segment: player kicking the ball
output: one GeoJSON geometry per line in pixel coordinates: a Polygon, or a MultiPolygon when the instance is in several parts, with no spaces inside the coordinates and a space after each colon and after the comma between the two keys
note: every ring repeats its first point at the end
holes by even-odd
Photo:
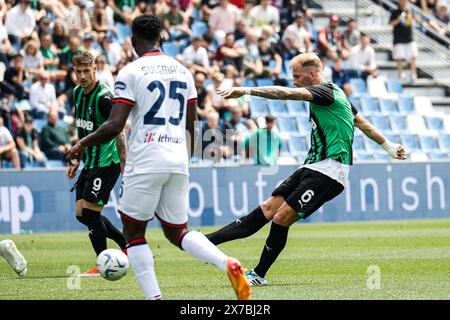
{"type": "MultiPolygon", "coordinates": [[[[120,174],[126,158],[126,144],[124,135],[122,131],[117,137],[108,140],[99,145],[86,148],[83,157],[83,169],[72,191],[76,188],[76,219],[87,227],[92,245],[97,256],[107,248],[107,238],[114,240],[125,253],[126,251],[126,243],[122,234],[101,212],[104,206],[108,201],[110,194],[120,174]]],[[[111,112],[113,95],[110,89],[96,78],[96,68],[93,55],[88,52],[79,52],[73,58],[74,71],[79,85],[73,89],[74,112],[78,136],[80,139],[97,130],[106,120],[111,112]]],[[[72,179],[75,175],[80,163],[78,159],[71,159],[67,172],[68,179],[72,179]]],[[[98,269],[95,267],[79,276],[89,277],[99,276],[98,269]]]]}
{"type": "Polygon", "coordinates": [[[403,146],[389,142],[379,131],[357,112],[340,88],[334,84],[325,81],[321,73],[322,67],[321,60],[313,53],[297,55],[292,61],[292,68],[294,83],[297,88],[288,88],[276,86],[249,88],[233,88],[218,93],[227,98],[238,98],[246,94],[272,99],[291,100],[305,100],[310,102],[311,147],[304,164],[273,191],[271,196],[249,214],[213,233],[206,235],[212,243],[218,244],[252,235],[262,228],[267,222],[272,221],[270,231],[257,266],[246,275],[252,286],[267,285],[265,275],[285,246],[290,226],[301,218],[305,219],[327,202],[339,195],[347,184],[349,169],[352,162],[352,147],[355,125],[367,136],[379,144],[392,158],[405,159],[405,151],[403,146]]]}
{"type": "Polygon", "coordinates": [[[21,276],[25,276],[27,272],[27,262],[23,256],[17,248],[14,242],[11,239],[8,239],[0,241],[0,255],[7,261],[10,266],[17,274],[21,276]]]}
{"type": "Polygon", "coordinates": [[[238,298],[244,300],[250,299],[251,289],[239,261],[226,255],[215,246],[201,233],[187,230],[188,210],[188,162],[194,148],[194,128],[197,117],[197,94],[193,78],[189,70],[178,62],[159,51],[162,23],[156,16],[142,15],[134,20],[132,26],[132,44],[140,58],[123,68],[119,73],[115,83],[115,95],[112,112],[108,120],[94,133],[80,140],[71,151],[72,155],[82,154],[85,149],[108,141],[120,133],[130,115],[132,130],[129,143],[129,150],[122,182],[122,193],[119,206],[122,219],[130,264],[143,291],[146,299],[162,299],[154,268],[153,254],[146,242],[145,235],[147,224],[155,215],[160,220],[164,234],[171,243],[178,246],[200,261],[213,264],[228,275],[238,298]],[[190,135],[186,136],[186,128],[190,135]]]}

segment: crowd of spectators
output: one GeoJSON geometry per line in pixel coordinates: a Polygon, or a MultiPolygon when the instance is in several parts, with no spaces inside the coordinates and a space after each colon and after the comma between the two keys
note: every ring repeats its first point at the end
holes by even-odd
{"type": "Polygon", "coordinates": [[[316,51],[322,58],[326,79],[337,82],[350,96],[351,90],[348,84],[350,77],[377,76],[374,51],[367,36],[360,33],[354,19],[346,22],[335,15],[330,16],[329,25],[321,30],[314,30],[312,14],[307,1],[279,0],[60,0],[0,0],[0,100],[2,140],[0,159],[12,160],[17,168],[16,149],[21,167],[45,165],[45,161],[62,159],[75,139],[73,122],[72,90],[76,84],[72,68],[72,58],[77,51],[90,51],[96,58],[98,79],[112,87],[117,73],[135,58],[131,42],[130,25],[135,16],[146,13],[160,16],[164,26],[162,50],[188,67],[194,75],[198,96],[198,114],[204,128],[214,128],[223,133],[233,128],[235,133],[228,137],[223,134],[223,146],[212,152],[216,162],[246,155],[246,139],[266,126],[266,119],[252,116],[248,98],[224,100],[215,90],[233,86],[254,85],[260,80],[265,84],[292,85],[289,75],[289,62],[296,54],[316,51]],[[15,143],[14,149],[10,149],[5,129],[9,132],[15,143]],[[34,124],[33,130],[28,127],[30,123],[34,124]]]}

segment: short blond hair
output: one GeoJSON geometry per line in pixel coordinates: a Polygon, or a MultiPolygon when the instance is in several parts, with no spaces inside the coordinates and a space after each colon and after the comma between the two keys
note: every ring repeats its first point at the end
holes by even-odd
{"type": "Polygon", "coordinates": [[[320,70],[323,68],[322,63],[320,59],[316,54],[312,53],[304,53],[296,56],[291,60],[291,64],[290,66],[291,70],[294,65],[299,65],[303,68],[304,67],[310,67],[308,66],[314,67],[320,70]]]}
{"type": "Polygon", "coordinates": [[[83,65],[90,65],[88,66],[94,65],[95,61],[95,60],[94,56],[90,53],[86,51],[82,51],[84,52],[78,52],[74,55],[73,60],[73,64],[74,66],[83,65]]]}

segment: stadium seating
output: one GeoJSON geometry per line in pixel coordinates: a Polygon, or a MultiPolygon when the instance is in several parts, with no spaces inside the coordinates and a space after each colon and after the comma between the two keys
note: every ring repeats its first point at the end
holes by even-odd
{"type": "Polygon", "coordinates": [[[367,88],[366,84],[364,80],[360,78],[351,78],[350,80],[350,84],[352,88],[352,91],[353,95],[358,96],[367,94],[367,88]]]}
{"type": "Polygon", "coordinates": [[[406,148],[411,151],[419,151],[421,150],[419,141],[418,136],[417,134],[400,134],[400,138],[402,143],[405,147],[406,148]]]}
{"type": "Polygon", "coordinates": [[[277,122],[279,127],[280,131],[291,133],[295,133],[295,134],[299,132],[297,126],[297,122],[295,118],[291,117],[279,117],[277,122]]]}
{"type": "Polygon", "coordinates": [[[298,135],[291,135],[289,141],[289,148],[290,152],[293,156],[297,156],[306,155],[308,151],[306,140],[306,137],[298,135]]]}
{"type": "Polygon", "coordinates": [[[308,114],[307,105],[308,104],[303,101],[299,100],[287,100],[286,103],[289,115],[294,116],[304,116],[308,114]]]}
{"type": "Polygon", "coordinates": [[[287,107],[284,101],[282,100],[268,100],[268,105],[269,113],[277,117],[283,116],[287,116],[289,115],[288,112],[287,107]]]}
{"type": "Polygon", "coordinates": [[[422,151],[429,152],[437,152],[439,151],[439,147],[437,138],[433,136],[421,135],[419,135],[419,139],[421,148],[422,151]]]}
{"type": "Polygon", "coordinates": [[[414,100],[412,97],[399,97],[398,100],[398,104],[399,112],[404,114],[408,114],[415,113],[414,100]]]}
{"type": "Polygon", "coordinates": [[[370,120],[375,127],[380,130],[384,132],[386,132],[391,131],[391,130],[388,118],[386,116],[378,115],[374,115],[370,117],[370,120]]]}
{"type": "Polygon", "coordinates": [[[164,42],[162,45],[162,51],[166,54],[172,57],[176,57],[180,52],[178,45],[173,42],[164,42]]]}
{"type": "Polygon", "coordinates": [[[300,116],[296,117],[298,129],[300,133],[305,134],[305,135],[310,133],[311,129],[311,126],[309,121],[309,117],[305,116],[300,116]]]}
{"type": "Polygon", "coordinates": [[[424,116],[428,130],[435,130],[440,131],[444,129],[444,127],[443,118],[440,116],[424,116]]]}
{"type": "Polygon", "coordinates": [[[379,105],[381,113],[386,114],[392,114],[400,112],[398,110],[397,103],[395,99],[385,98],[379,98],[379,105]]]}
{"type": "Polygon", "coordinates": [[[399,133],[403,132],[403,133],[408,130],[406,121],[406,117],[402,115],[392,115],[394,116],[389,116],[390,124],[393,132],[399,133]]]}
{"type": "Polygon", "coordinates": [[[365,96],[360,98],[361,103],[361,107],[362,111],[365,115],[369,115],[373,114],[380,113],[380,110],[377,98],[372,96],[365,96]]]}
{"type": "Polygon", "coordinates": [[[386,87],[388,92],[391,93],[402,94],[404,90],[403,86],[401,83],[398,79],[387,79],[386,82],[386,87]]]}
{"type": "Polygon", "coordinates": [[[251,96],[249,105],[250,103],[251,114],[253,118],[258,117],[262,117],[266,116],[269,112],[267,107],[267,103],[265,99],[257,97],[251,96]]]}

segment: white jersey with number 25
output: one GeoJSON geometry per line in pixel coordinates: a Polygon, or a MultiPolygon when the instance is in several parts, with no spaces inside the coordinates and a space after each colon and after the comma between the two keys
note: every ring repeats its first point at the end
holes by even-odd
{"type": "Polygon", "coordinates": [[[156,50],[145,54],[119,71],[115,84],[113,102],[121,102],[132,106],[129,120],[131,124],[131,131],[129,141],[129,147],[124,175],[161,172],[188,174],[188,154],[186,146],[186,109],[188,101],[196,101],[197,93],[192,75],[188,69],[174,59],[156,50]]]}

